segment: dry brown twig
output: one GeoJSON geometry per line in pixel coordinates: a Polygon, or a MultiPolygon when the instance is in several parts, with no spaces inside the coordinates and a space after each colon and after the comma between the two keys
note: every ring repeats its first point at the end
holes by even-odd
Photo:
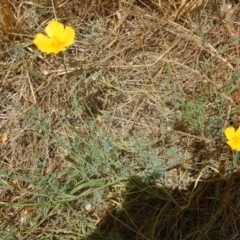
{"type": "Polygon", "coordinates": [[[10,4],[9,3],[7,0],[0,0],[0,25],[2,25],[2,30],[7,36],[9,40],[11,40],[13,39],[13,35],[12,35],[14,28],[15,19],[14,19],[10,4]]]}

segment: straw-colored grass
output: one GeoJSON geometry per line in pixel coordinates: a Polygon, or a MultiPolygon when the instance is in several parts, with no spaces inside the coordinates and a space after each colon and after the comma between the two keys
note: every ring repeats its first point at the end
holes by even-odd
{"type": "Polygon", "coordinates": [[[0,239],[111,239],[115,240],[162,239],[239,239],[239,169],[233,169],[232,162],[234,155],[226,144],[223,132],[228,125],[239,126],[239,23],[240,9],[237,1],[232,5],[223,1],[124,0],[114,1],[107,0],[75,1],[14,1],[6,1],[8,8],[0,8],[0,38],[0,145],[0,239]],[[76,42],[63,53],[56,55],[40,53],[32,43],[35,34],[42,32],[49,21],[55,19],[76,29],[76,42]]]}

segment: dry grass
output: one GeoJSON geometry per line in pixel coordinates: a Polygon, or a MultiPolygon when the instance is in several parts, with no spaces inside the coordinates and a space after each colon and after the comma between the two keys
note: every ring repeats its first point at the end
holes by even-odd
{"type": "Polygon", "coordinates": [[[238,170],[233,171],[231,161],[233,156],[226,145],[222,132],[229,123],[238,126],[239,106],[239,22],[240,11],[238,2],[232,8],[220,1],[165,1],[149,0],[113,1],[63,1],[59,0],[28,2],[14,0],[0,17],[1,30],[0,85],[0,187],[0,238],[5,239],[166,239],[239,239],[239,181],[238,170]],[[38,53],[32,41],[35,34],[42,31],[49,20],[56,15],[59,21],[76,28],[77,36],[76,43],[62,55],[46,55],[38,53]],[[6,21],[7,11],[15,16],[6,21]],[[66,75],[63,60],[67,67],[66,75]]]}
{"type": "Polygon", "coordinates": [[[197,188],[190,187],[188,191],[180,192],[177,190],[173,191],[171,195],[164,190],[155,186],[150,186],[143,183],[138,179],[134,178],[130,179],[125,196],[125,201],[122,203],[120,211],[118,205],[108,211],[105,217],[99,224],[99,230],[89,236],[87,240],[108,239],[202,239],[238,239],[239,235],[239,226],[240,222],[239,213],[239,176],[236,174],[227,181],[219,180],[208,181],[199,183],[197,188]]]}

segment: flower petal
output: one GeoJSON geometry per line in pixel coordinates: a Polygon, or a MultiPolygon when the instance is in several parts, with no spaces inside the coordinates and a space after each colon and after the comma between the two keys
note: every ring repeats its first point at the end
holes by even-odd
{"type": "Polygon", "coordinates": [[[65,47],[58,45],[60,46],[55,46],[53,47],[51,52],[57,54],[62,51],[65,51],[67,49],[65,47]]]}
{"type": "MultiPolygon", "coordinates": [[[[237,149],[239,144],[238,145],[235,141],[231,140],[233,141],[227,141],[227,143],[231,148],[232,150],[236,150],[237,149]]],[[[240,146],[239,145],[239,147],[240,147],[240,146]]]]}
{"type": "Polygon", "coordinates": [[[228,140],[230,140],[236,135],[235,128],[233,127],[230,127],[226,128],[224,132],[225,132],[225,135],[228,140]]]}
{"type": "Polygon", "coordinates": [[[238,129],[236,131],[236,135],[240,135],[240,127],[238,127],[238,129]]]}
{"type": "Polygon", "coordinates": [[[45,28],[45,30],[48,36],[51,38],[54,36],[60,39],[61,38],[62,38],[64,31],[64,26],[63,24],[58,22],[54,20],[52,20],[45,28]]]}
{"type": "Polygon", "coordinates": [[[53,48],[51,39],[50,39],[46,36],[40,33],[38,34],[37,34],[33,42],[38,48],[41,51],[46,53],[50,53],[53,52],[53,48]]]}
{"type": "Polygon", "coordinates": [[[66,26],[66,29],[65,27],[64,32],[61,38],[61,42],[62,41],[64,46],[66,47],[72,45],[74,42],[75,35],[75,31],[72,27],[66,26]]]}
{"type": "Polygon", "coordinates": [[[235,147],[236,150],[239,151],[240,151],[240,142],[236,142],[235,147]]]}

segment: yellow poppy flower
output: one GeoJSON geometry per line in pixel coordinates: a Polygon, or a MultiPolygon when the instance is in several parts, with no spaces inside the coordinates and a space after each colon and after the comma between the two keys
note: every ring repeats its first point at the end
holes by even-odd
{"type": "Polygon", "coordinates": [[[225,132],[225,135],[228,141],[227,142],[228,145],[234,150],[240,151],[240,128],[239,126],[237,130],[236,131],[234,127],[230,127],[226,128],[224,132],[225,132]]]}
{"type": "Polygon", "coordinates": [[[55,20],[52,20],[46,27],[45,29],[47,36],[41,33],[37,34],[33,42],[38,48],[41,51],[48,54],[51,53],[57,54],[58,53],[66,50],[66,48],[74,43],[75,34],[75,30],[71,27],[67,26],[64,29],[64,25],[55,20]]]}

